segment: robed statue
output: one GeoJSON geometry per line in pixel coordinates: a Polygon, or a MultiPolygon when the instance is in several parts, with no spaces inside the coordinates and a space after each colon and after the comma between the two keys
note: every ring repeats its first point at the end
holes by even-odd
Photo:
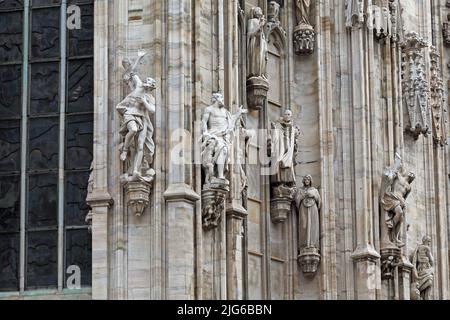
{"type": "Polygon", "coordinates": [[[264,30],[266,22],[261,7],[255,7],[251,9],[251,17],[248,21],[247,34],[247,69],[249,77],[260,77],[267,80],[267,62],[268,58],[267,54],[268,50],[268,45],[264,30]]]}

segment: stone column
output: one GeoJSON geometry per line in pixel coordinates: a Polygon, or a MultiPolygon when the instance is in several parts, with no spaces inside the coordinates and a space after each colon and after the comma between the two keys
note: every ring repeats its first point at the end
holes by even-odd
{"type": "Polygon", "coordinates": [[[337,299],[337,278],[336,267],[337,261],[336,250],[337,246],[336,241],[336,219],[335,214],[336,206],[335,202],[337,198],[335,191],[335,172],[334,163],[335,159],[334,148],[335,150],[333,115],[333,89],[332,84],[333,72],[332,41],[331,25],[332,19],[330,6],[327,2],[319,1],[315,1],[316,11],[319,15],[313,23],[316,25],[317,48],[316,48],[319,85],[319,114],[320,136],[320,163],[322,194],[321,229],[321,281],[322,299],[327,300],[337,299]]]}
{"type": "Polygon", "coordinates": [[[109,245],[108,222],[109,208],[112,203],[112,199],[109,193],[108,184],[108,85],[108,1],[95,1],[94,8],[94,99],[94,145],[93,150],[94,158],[92,168],[92,189],[87,198],[87,204],[91,207],[92,229],[92,298],[95,299],[105,300],[109,298],[109,274],[108,243],[109,245]]]}
{"type": "Polygon", "coordinates": [[[165,66],[165,73],[167,77],[164,90],[165,104],[164,109],[167,113],[167,119],[166,134],[168,147],[165,156],[167,160],[166,176],[168,187],[164,193],[166,217],[166,237],[167,241],[166,252],[166,299],[195,299],[195,239],[194,234],[196,201],[200,199],[199,195],[192,189],[192,164],[188,142],[191,138],[190,133],[183,130],[190,129],[190,123],[185,123],[185,119],[190,119],[189,111],[192,107],[192,59],[191,55],[192,33],[192,0],[167,0],[166,5],[166,28],[167,40],[165,49],[167,62],[165,66]]]}
{"type": "Polygon", "coordinates": [[[354,160],[355,174],[354,178],[355,188],[357,194],[355,198],[356,236],[357,246],[352,255],[355,265],[356,273],[356,281],[355,286],[357,299],[367,299],[372,300],[376,299],[376,265],[380,256],[376,251],[373,246],[370,227],[370,220],[372,209],[369,205],[369,180],[367,179],[369,171],[369,165],[367,157],[368,153],[368,131],[367,122],[368,116],[366,108],[366,83],[365,79],[366,69],[365,52],[364,43],[368,41],[365,35],[365,31],[364,13],[359,11],[360,5],[359,0],[353,0],[351,3],[352,9],[348,14],[347,26],[351,36],[352,62],[352,88],[353,114],[354,122],[353,126],[354,140],[354,160]]]}
{"type": "MultiPolygon", "coordinates": [[[[230,179],[230,195],[227,203],[225,224],[226,222],[226,263],[227,299],[240,300],[244,299],[244,270],[243,266],[244,254],[243,248],[244,238],[243,223],[247,216],[247,210],[243,207],[242,180],[247,178],[242,176],[245,165],[245,142],[242,136],[242,131],[238,130],[234,141],[234,145],[232,153],[232,159],[230,179]]],[[[245,72],[245,68],[239,69],[239,30],[238,26],[239,12],[239,4],[237,0],[225,1],[225,40],[226,47],[225,52],[225,78],[226,84],[225,96],[231,106],[239,106],[244,104],[244,101],[240,101],[239,72],[245,72]]]]}

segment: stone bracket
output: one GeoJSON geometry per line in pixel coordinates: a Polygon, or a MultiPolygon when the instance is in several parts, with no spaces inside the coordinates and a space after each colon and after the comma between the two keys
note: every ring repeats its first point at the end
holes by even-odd
{"type": "Polygon", "coordinates": [[[135,215],[139,217],[143,214],[145,209],[149,204],[150,200],[151,188],[151,184],[146,182],[129,182],[125,184],[125,190],[127,201],[128,209],[135,215]]]}
{"type": "Polygon", "coordinates": [[[247,80],[247,104],[249,109],[256,110],[261,110],[263,107],[266,99],[268,95],[269,87],[269,82],[261,77],[252,77],[247,80]]]}
{"type": "Polygon", "coordinates": [[[395,278],[394,277],[394,271],[396,267],[398,267],[401,263],[401,251],[399,248],[393,247],[391,248],[385,248],[380,250],[381,252],[381,275],[383,280],[387,280],[395,278]]]}
{"type": "Polygon", "coordinates": [[[225,206],[226,196],[229,190],[222,188],[210,188],[202,190],[202,221],[203,229],[207,231],[215,229],[219,226],[225,211],[225,206]]]}
{"type": "Polygon", "coordinates": [[[298,262],[305,276],[312,277],[316,274],[321,258],[321,256],[319,252],[319,249],[315,247],[309,247],[305,248],[302,248],[298,257],[298,262]]]}
{"type": "Polygon", "coordinates": [[[282,185],[273,188],[273,197],[271,200],[271,217],[272,223],[281,223],[287,220],[288,215],[291,213],[291,206],[294,200],[294,196],[295,188],[282,185]]]}
{"type": "Polygon", "coordinates": [[[299,24],[294,30],[293,38],[294,40],[294,50],[297,55],[308,55],[313,53],[315,48],[315,32],[313,27],[309,25],[303,24],[299,24]]]}

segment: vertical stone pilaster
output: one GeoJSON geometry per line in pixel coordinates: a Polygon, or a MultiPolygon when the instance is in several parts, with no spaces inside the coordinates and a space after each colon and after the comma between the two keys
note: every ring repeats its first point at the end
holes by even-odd
{"type": "Polygon", "coordinates": [[[109,275],[109,265],[108,226],[108,216],[109,208],[112,202],[110,198],[106,196],[102,199],[100,195],[92,195],[87,201],[92,209],[92,224],[91,228],[92,232],[92,299],[97,300],[106,300],[110,298],[109,293],[110,286],[109,275]]]}
{"type": "Polygon", "coordinates": [[[108,52],[109,47],[108,34],[108,1],[95,1],[94,8],[95,15],[94,24],[94,143],[93,151],[94,157],[92,168],[92,190],[88,196],[87,203],[91,208],[92,226],[92,298],[96,300],[105,300],[110,298],[109,291],[110,287],[109,260],[109,234],[108,221],[109,209],[113,201],[108,189],[108,138],[108,95],[109,91],[108,52]]]}
{"type": "Polygon", "coordinates": [[[370,195],[368,174],[369,170],[368,155],[369,151],[368,138],[368,124],[366,82],[365,76],[367,71],[365,58],[366,42],[364,20],[355,19],[352,14],[350,18],[349,32],[351,37],[352,59],[352,92],[354,147],[354,162],[355,174],[354,179],[356,196],[355,203],[356,231],[355,228],[357,246],[352,255],[355,264],[356,274],[356,281],[355,285],[356,291],[356,295],[358,299],[376,299],[376,265],[380,256],[373,247],[373,243],[370,218],[372,209],[369,203],[369,199],[370,195]]]}
{"type": "Polygon", "coordinates": [[[227,298],[231,300],[242,300],[244,297],[244,264],[245,256],[244,247],[244,228],[243,223],[247,216],[247,212],[245,209],[240,211],[231,209],[227,211],[227,241],[226,246],[227,268],[227,298]]]}
{"type": "Polygon", "coordinates": [[[193,99],[192,76],[192,0],[168,0],[165,7],[166,17],[166,41],[165,45],[166,59],[165,71],[167,75],[166,85],[164,89],[166,117],[166,136],[168,140],[168,147],[165,154],[167,167],[167,189],[164,193],[166,217],[166,299],[195,299],[196,276],[195,267],[195,244],[196,202],[201,198],[193,189],[192,162],[188,139],[192,139],[191,114],[193,99]]]}
{"type": "Polygon", "coordinates": [[[321,243],[321,281],[322,299],[327,300],[332,300],[337,299],[337,276],[336,269],[337,259],[336,250],[337,246],[336,242],[335,191],[335,185],[334,152],[335,144],[333,132],[334,128],[333,119],[333,84],[331,80],[333,76],[333,64],[331,43],[332,35],[331,27],[332,21],[330,4],[325,1],[315,1],[316,5],[315,9],[318,14],[316,18],[317,61],[319,73],[318,75],[319,83],[318,89],[320,114],[319,118],[320,134],[320,163],[322,192],[321,225],[321,234],[322,238],[321,243]]]}
{"type": "Polygon", "coordinates": [[[166,259],[167,267],[166,272],[167,276],[166,287],[166,299],[173,300],[191,300],[195,299],[195,234],[194,230],[195,202],[199,199],[198,195],[185,186],[178,188],[173,187],[167,191],[164,195],[166,202],[166,218],[167,228],[166,259]]]}
{"type": "MultiPolygon", "coordinates": [[[[223,223],[225,224],[226,240],[225,256],[226,260],[226,293],[227,299],[240,300],[244,298],[244,248],[243,246],[245,237],[243,223],[247,216],[247,211],[243,206],[242,179],[246,179],[244,170],[246,154],[245,143],[242,130],[238,129],[235,136],[232,153],[232,163],[230,166],[230,192],[226,210],[226,219],[224,216],[223,223]]],[[[245,101],[241,101],[239,84],[240,72],[245,72],[245,68],[240,68],[239,63],[239,29],[238,24],[239,14],[238,10],[239,6],[238,0],[232,0],[228,1],[224,1],[225,25],[224,27],[225,47],[224,53],[225,57],[225,95],[232,112],[235,112],[238,107],[245,104],[245,101]]]]}

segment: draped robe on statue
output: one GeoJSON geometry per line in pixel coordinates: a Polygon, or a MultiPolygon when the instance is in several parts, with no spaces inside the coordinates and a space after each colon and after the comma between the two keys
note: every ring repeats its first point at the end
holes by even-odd
{"type": "Polygon", "coordinates": [[[248,21],[248,30],[247,51],[248,59],[247,63],[248,69],[248,73],[250,77],[257,77],[266,76],[267,62],[267,52],[268,48],[265,36],[262,27],[258,18],[253,18],[248,21]]]}
{"type": "Polygon", "coordinates": [[[295,199],[296,205],[298,210],[299,218],[298,222],[299,226],[298,230],[299,244],[300,249],[313,247],[319,250],[320,246],[320,227],[319,212],[321,204],[321,200],[320,195],[317,189],[313,187],[306,187],[298,190],[295,199]]]}
{"type": "Polygon", "coordinates": [[[275,122],[273,126],[271,134],[272,144],[271,157],[272,169],[274,174],[272,177],[272,181],[276,183],[282,182],[287,184],[291,183],[295,183],[295,176],[294,163],[296,130],[291,123],[275,122]]]}
{"type": "Polygon", "coordinates": [[[310,25],[309,17],[311,0],[296,0],[296,9],[297,21],[299,25],[301,24],[310,25]]]}

